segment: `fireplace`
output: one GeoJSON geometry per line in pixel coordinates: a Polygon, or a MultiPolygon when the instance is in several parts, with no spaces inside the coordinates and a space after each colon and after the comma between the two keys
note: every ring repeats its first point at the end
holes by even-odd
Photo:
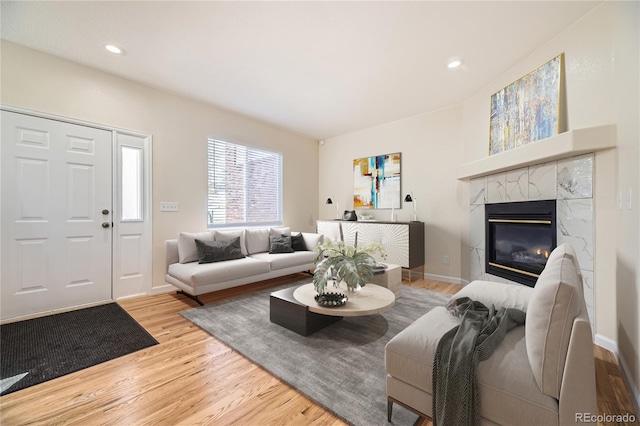
{"type": "Polygon", "coordinates": [[[557,246],[556,209],[556,200],[545,200],[508,203],[490,204],[485,204],[486,260],[486,272],[490,274],[533,287],[545,265],[550,253],[557,246]]]}

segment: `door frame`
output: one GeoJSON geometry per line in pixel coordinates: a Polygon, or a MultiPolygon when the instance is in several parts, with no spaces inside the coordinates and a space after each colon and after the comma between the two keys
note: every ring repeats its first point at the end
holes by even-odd
{"type": "MultiPolygon", "coordinates": [[[[0,104],[0,110],[77,125],[95,128],[112,132],[112,162],[111,166],[112,174],[112,224],[111,277],[111,299],[115,300],[148,294],[152,292],[152,152],[152,135],[149,133],[131,130],[67,117],[4,104],[0,104]],[[119,278],[117,274],[121,269],[120,261],[122,250],[122,243],[118,237],[121,220],[119,174],[120,154],[119,150],[118,135],[123,135],[137,137],[143,139],[143,169],[142,173],[143,189],[143,240],[140,266],[142,275],[141,284],[132,289],[118,288],[119,278]]],[[[77,308],[69,308],[41,314],[36,314],[8,320],[5,322],[11,322],[53,313],[71,310],[77,308]]],[[[0,270],[2,267],[2,248],[0,244],[0,270]]]]}

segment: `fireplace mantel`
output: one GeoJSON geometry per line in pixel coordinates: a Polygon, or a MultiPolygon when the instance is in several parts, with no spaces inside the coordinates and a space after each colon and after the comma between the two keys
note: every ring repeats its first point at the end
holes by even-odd
{"type": "Polygon", "coordinates": [[[615,148],[616,144],[616,125],[608,125],[571,130],[549,138],[463,165],[457,169],[457,179],[466,180],[505,171],[527,166],[598,151],[615,148]]]}

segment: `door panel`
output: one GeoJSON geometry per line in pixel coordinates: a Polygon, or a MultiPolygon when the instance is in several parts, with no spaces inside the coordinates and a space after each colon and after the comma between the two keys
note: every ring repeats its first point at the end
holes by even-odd
{"type": "Polygon", "coordinates": [[[115,262],[114,268],[115,298],[133,294],[141,294],[151,288],[150,275],[151,266],[148,255],[151,251],[149,223],[151,219],[150,214],[150,203],[144,177],[150,175],[148,168],[150,167],[149,156],[144,153],[150,149],[150,137],[117,132],[115,143],[118,154],[118,175],[116,180],[118,189],[115,218],[117,222],[117,228],[114,232],[114,244],[117,248],[118,257],[115,262]]]}
{"type": "Polygon", "coordinates": [[[112,296],[111,264],[112,242],[111,214],[103,215],[102,209],[112,210],[112,147],[111,132],[103,130],[10,112],[2,111],[1,163],[2,167],[2,216],[1,241],[2,245],[1,304],[3,320],[109,300],[112,296]]]}

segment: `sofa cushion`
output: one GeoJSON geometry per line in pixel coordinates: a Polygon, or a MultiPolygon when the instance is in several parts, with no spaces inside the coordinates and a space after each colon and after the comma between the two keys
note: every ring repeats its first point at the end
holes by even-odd
{"type": "Polygon", "coordinates": [[[291,245],[293,250],[296,251],[306,251],[307,249],[302,233],[297,233],[299,234],[292,234],[291,237],[291,245]]]}
{"type": "Polygon", "coordinates": [[[244,278],[251,276],[270,272],[270,266],[268,262],[250,257],[244,257],[246,258],[205,264],[191,263],[184,264],[176,263],[170,265],[168,269],[168,274],[190,286],[194,287],[244,278]]]}
{"type": "Polygon", "coordinates": [[[224,241],[233,239],[237,237],[240,238],[241,250],[243,255],[248,255],[245,239],[245,229],[240,229],[238,230],[224,230],[226,231],[216,230],[214,233],[214,241],[224,241]]]}
{"type": "Polygon", "coordinates": [[[239,236],[233,239],[225,241],[205,241],[197,239],[195,241],[198,252],[199,264],[217,262],[245,258],[241,251],[240,241],[239,236]]]}
{"type": "Polygon", "coordinates": [[[302,232],[302,234],[307,250],[314,251],[318,245],[322,244],[324,241],[324,235],[320,234],[312,233],[308,233],[302,232]]]}
{"type": "Polygon", "coordinates": [[[246,243],[247,251],[249,255],[257,253],[268,252],[270,247],[269,242],[269,238],[270,232],[269,228],[247,228],[245,231],[246,243]]]}
{"type": "Polygon", "coordinates": [[[212,231],[207,231],[198,233],[180,232],[178,235],[178,254],[180,263],[186,263],[193,262],[198,260],[198,254],[195,239],[199,239],[203,241],[214,241],[214,235],[212,231]]]}
{"type": "Polygon", "coordinates": [[[269,253],[274,254],[293,253],[294,251],[291,246],[291,237],[284,235],[275,237],[270,235],[270,248],[269,253]]]}
{"type": "Polygon", "coordinates": [[[496,282],[476,280],[471,282],[451,297],[447,305],[450,306],[454,304],[456,300],[463,297],[467,297],[473,300],[478,301],[489,307],[493,304],[497,310],[502,307],[507,308],[514,308],[526,312],[533,288],[525,285],[517,284],[505,284],[496,282]]]}
{"type": "Polygon", "coordinates": [[[537,281],[527,309],[528,314],[526,322],[526,343],[528,358],[536,381],[541,391],[547,395],[558,399],[573,321],[580,314],[581,304],[581,283],[573,256],[567,252],[565,245],[561,245],[554,249],[549,258],[545,267],[537,281]]]}
{"type": "Polygon", "coordinates": [[[284,234],[285,235],[289,236],[291,235],[291,231],[290,227],[271,227],[269,231],[269,236],[278,237],[284,234]]]}
{"type": "Polygon", "coordinates": [[[281,254],[259,253],[249,256],[252,258],[268,262],[271,266],[271,270],[277,270],[308,264],[314,264],[315,254],[316,253],[308,251],[301,251],[286,254],[286,255],[281,254]]]}

